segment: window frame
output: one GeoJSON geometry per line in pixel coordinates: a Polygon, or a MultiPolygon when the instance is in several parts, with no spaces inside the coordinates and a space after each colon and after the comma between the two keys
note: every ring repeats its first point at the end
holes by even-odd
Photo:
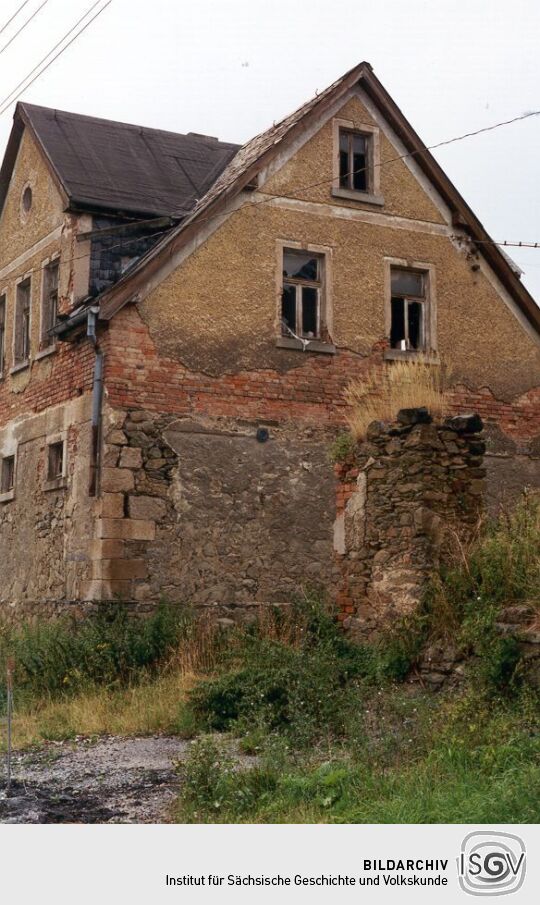
{"type": "MultiPolygon", "coordinates": [[[[308,352],[320,352],[330,354],[334,354],[336,350],[331,338],[333,329],[332,318],[331,276],[332,272],[332,247],[302,242],[295,240],[277,239],[276,244],[276,276],[275,280],[276,298],[276,319],[275,323],[276,337],[276,344],[279,348],[283,348],[308,352]],[[283,265],[284,255],[287,251],[315,255],[320,259],[319,272],[318,327],[319,337],[311,339],[306,337],[298,338],[286,334],[283,329],[282,322],[282,305],[283,289],[286,282],[294,285],[295,279],[285,279],[283,275],[283,265]]],[[[314,281],[305,281],[298,280],[299,285],[314,285],[314,281]]]]}
{"type": "Polygon", "coordinates": [[[19,278],[16,282],[15,287],[15,301],[13,315],[13,341],[12,345],[13,365],[10,372],[13,373],[29,366],[31,358],[32,315],[32,280],[31,273],[27,273],[19,278]],[[25,283],[28,285],[28,294],[27,298],[28,304],[28,313],[26,337],[26,341],[25,356],[19,357],[18,350],[18,328],[19,316],[20,294],[25,283]]]}
{"type": "Polygon", "coordinates": [[[380,128],[371,123],[355,122],[346,119],[334,118],[332,122],[333,128],[333,169],[332,196],[368,204],[380,206],[384,205],[384,199],[381,194],[380,181],[380,128]],[[366,190],[341,187],[340,156],[340,139],[343,132],[351,134],[357,134],[368,140],[367,147],[368,166],[366,182],[368,186],[366,190]]]}
{"type": "Polygon", "coordinates": [[[43,490],[47,491],[59,489],[65,487],[67,483],[67,455],[68,451],[67,438],[66,433],[52,435],[46,438],[45,451],[43,490]],[[53,449],[60,446],[62,449],[62,466],[61,473],[52,475],[51,470],[51,454],[53,449]]]}
{"type": "Polygon", "coordinates": [[[5,452],[0,457],[0,503],[7,502],[14,499],[15,495],[17,472],[17,454],[16,450],[5,452]],[[5,462],[9,460],[13,460],[12,475],[12,482],[10,486],[6,488],[5,479],[5,462]]]}
{"type": "Polygon", "coordinates": [[[384,353],[385,359],[404,359],[413,360],[418,359],[438,363],[437,333],[436,275],[434,266],[429,263],[393,258],[385,258],[385,336],[390,344],[392,321],[392,298],[395,297],[392,292],[392,271],[397,270],[404,270],[422,274],[424,279],[424,298],[407,296],[407,301],[420,301],[424,308],[423,328],[424,336],[424,347],[420,349],[408,349],[404,350],[388,347],[384,353]]]}
{"type": "MultiPolygon", "coordinates": [[[[47,332],[57,322],[58,314],[60,271],[60,256],[57,254],[49,259],[45,260],[42,265],[41,293],[40,306],[40,333],[39,350],[38,355],[42,355],[49,354],[55,350],[56,346],[56,338],[47,332]],[[49,275],[55,269],[57,275],[56,284],[56,297],[54,301],[54,321],[47,326],[45,314],[50,304],[53,292],[50,288],[49,275]]],[[[51,321],[50,314],[48,320],[51,321]]]]}

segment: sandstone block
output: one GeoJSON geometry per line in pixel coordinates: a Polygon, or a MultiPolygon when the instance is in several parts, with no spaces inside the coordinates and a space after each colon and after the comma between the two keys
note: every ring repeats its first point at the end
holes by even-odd
{"type": "Polygon", "coordinates": [[[108,434],[107,438],[107,442],[114,445],[127,445],[127,439],[123,431],[115,429],[108,434]]]}
{"type": "Polygon", "coordinates": [[[92,560],[125,558],[125,542],[121,539],[96,539],[91,541],[90,550],[90,556],[92,560]]]}
{"type": "Polygon", "coordinates": [[[102,471],[102,478],[101,485],[104,492],[113,493],[132,490],[135,485],[133,472],[125,469],[104,467],[102,471]]]}
{"type": "Polygon", "coordinates": [[[138,447],[124,447],[121,452],[120,456],[119,467],[122,468],[137,469],[142,467],[142,450],[138,447]]]}
{"type": "Polygon", "coordinates": [[[119,559],[111,559],[109,560],[99,560],[94,562],[94,578],[105,580],[119,580],[142,579],[147,576],[147,565],[143,560],[119,559]]]}
{"type": "Polygon", "coordinates": [[[104,493],[101,499],[101,516],[107,518],[123,518],[124,514],[124,497],[122,493],[104,493]]]}
{"type": "Polygon", "coordinates": [[[166,514],[166,502],[158,497],[144,496],[129,496],[128,501],[128,506],[129,516],[133,519],[160,520],[166,514]]]}
{"type": "Polygon", "coordinates": [[[155,536],[155,522],[145,520],[115,519],[99,519],[96,524],[96,529],[98,538],[113,538],[131,540],[154,540],[155,536]]]}

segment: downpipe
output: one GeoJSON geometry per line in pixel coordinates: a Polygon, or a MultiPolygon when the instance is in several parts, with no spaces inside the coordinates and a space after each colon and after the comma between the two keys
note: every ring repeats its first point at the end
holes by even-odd
{"type": "Polygon", "coordinates": [[[98,307],[93,307],[88,310],[87,321],[87,336],[93,345],[95,352],[92,393],[91,434],[90,476],[89,489],[89,496],[98,497],[100,488],[101,456],[101,434],[103,387],[104,353],[100,348],[97,339],[97,323],[98,307]]]}

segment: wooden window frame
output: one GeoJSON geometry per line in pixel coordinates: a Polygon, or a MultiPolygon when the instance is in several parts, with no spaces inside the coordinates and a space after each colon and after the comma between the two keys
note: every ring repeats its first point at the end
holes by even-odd
{"type": "Polygon", "coordinates": [[[333,197],[356,201],[360,203],[381,206],[385,203],[381,194],[380,181],[380,128],[371,123],[357,122],[338,118],[334,118],[332,122],[333,132],[333,180],[331,193],[333,197]],[[340,180],[340,137],[342,132],[360,135],[368,140],[368,152],[367,191],[341,187],[340,180]]]}
{"type": "Polygon", "coordinates": [[[437,312],[436,289],[436,276],[435,267],[429,263],[403,259],[391,258],[385,258],[385,335],[390,343],[392,320],[392,271],[397,270],[404,270],[422,274],[424,279],[424,294],[422,298],[407,296],[407,302],[419,301],[424,305],[423,315],[424,348],[420,349],[410,349],[402,350],[389,347],[385,350],[384,357],[389,360],[402,359],[428,361],[432,363],[439,363],[437,344],[437,312]]]}
{"type": "Polygon", "coordinates": [[[7,313],[7,292],[0,292],[0,379],[2,379],[5,373],[6,363],[6,335],[7,313]]]}
{"type": "Polygon", "coordinates": [[[67,455],[68,451],[67,438],[66,434],[64,433],[47,437],[45,451],[45,471],[43,485],[45,491],[60,489],[67,485],[67,455]],[[62,447],[62,468],[60,474],[51,472],[51,457],[54,447],[62,447]]]}
{"type": "Polygon", "coordinates": [[[31,359],[32,308],[32,279],[30,274],[26,274],[16,281],[15,292],[15,302],[13,316],[13,366],[10,373],[14,373],[19,370],[28,367],[31,359]],[[27,320],[22,322],[26,324],[26,339],[25,348],[21,350],[27,354],[19,354],[19,311],[21,303],[21,293],[26,284],[28,288],[27,301],[27,320]]]}
{"type": "Polygon", "coordinates": [[[42,269],[41,297],[40,314],[40,334],[39,353],[49,353],[54,351],[56,346],[56,341],[55,337],[50,335],[48,331],[57,322],[59,294],[60,264],[60,259],[58,255],[43,262],[42,269]],[[56,272],[56,285],[53,290],[50,286],[50,275],[54,269],[56,272]],[[51,318],[50,311],[51,304],[54,309],[54,319],[51,318]]]}
{"type": "MultiPolygon", "coordinates": [[[[280,348],[309,352],[334,354],[336,349],[331,339],[333,329],[331,288],[332,284],[332,247],[292,240],[278,239],[276,243],[276,278],[275,282],[276,294],[276,345],[280,348]],[[312,339],[287,335],[282,326],[282,304],[283,288],[285,283],[293,284],[297,282],[283,276],[283,257],[287,251],[304,253],[316,256],[320,259],[320,268],[319,272],[320,280],[320,287],[317,324],[320,338],[312,339]]],[[[312,281],[297,281],[308,286],[312,281]]],[[[298,309],[295,317],[298,322],[298,309]]]]}
{"type": "Polygon", "coordinates": [[[8,502],[14,498],[15,494],[17,470],[17,456],[16,451],[5,453],[0,458],[0,503],[8,502]],[[8,487],[6,480],[6,468],[5,463],[11,459],[13,463],[11,473],[11,482],[8,487]]]}

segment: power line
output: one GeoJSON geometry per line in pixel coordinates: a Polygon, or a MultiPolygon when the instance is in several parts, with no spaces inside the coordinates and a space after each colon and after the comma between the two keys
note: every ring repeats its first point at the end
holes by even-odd
{"type": "Polygon", "coordinates": [[[14,34],[0,50],[0,55],[6,50],[21,33],[27,26],[37,15],[41,10],[50,0],[43,0],[40,6],[36,9],[19,29],[14,34]]]}
{"type": "MultiPolygon", "coordinates": [[[[477,244],[491,244],[499,246],[523,248],[527,248],[540,249],[540,242],[517,241],[482,239],[471,239],[471,241],[477,244]]],[[[460,239],[464,237],[460,236],[454,235],[449,238],[456,239],[460,239]]]]}
{"type": "Polygon", "coordinates": [[[0,34],[2,34],[11,23],[18,15],[27,4],[28,4],[29,0],[25,0],[19,7],[0,29],[0,34]]]}
{"type": "Polygon", "coordinates": [[[46,64],[43,68],[36,72],[39,68],[65,40],[90,14],[102,0],[97,0],[75,24],[16,87],[0,102],[0,115],[2,115],[18,97],[44,73],[55,61],[92,23],[110,4],[113,0],[108,0],[97,12],[73,37],[70,41],[61,48],[46,64]],[[27,81],[35,72],[36,76],[27,81]],[[22,85],[22,91],[18,90],[22,85]]]}

